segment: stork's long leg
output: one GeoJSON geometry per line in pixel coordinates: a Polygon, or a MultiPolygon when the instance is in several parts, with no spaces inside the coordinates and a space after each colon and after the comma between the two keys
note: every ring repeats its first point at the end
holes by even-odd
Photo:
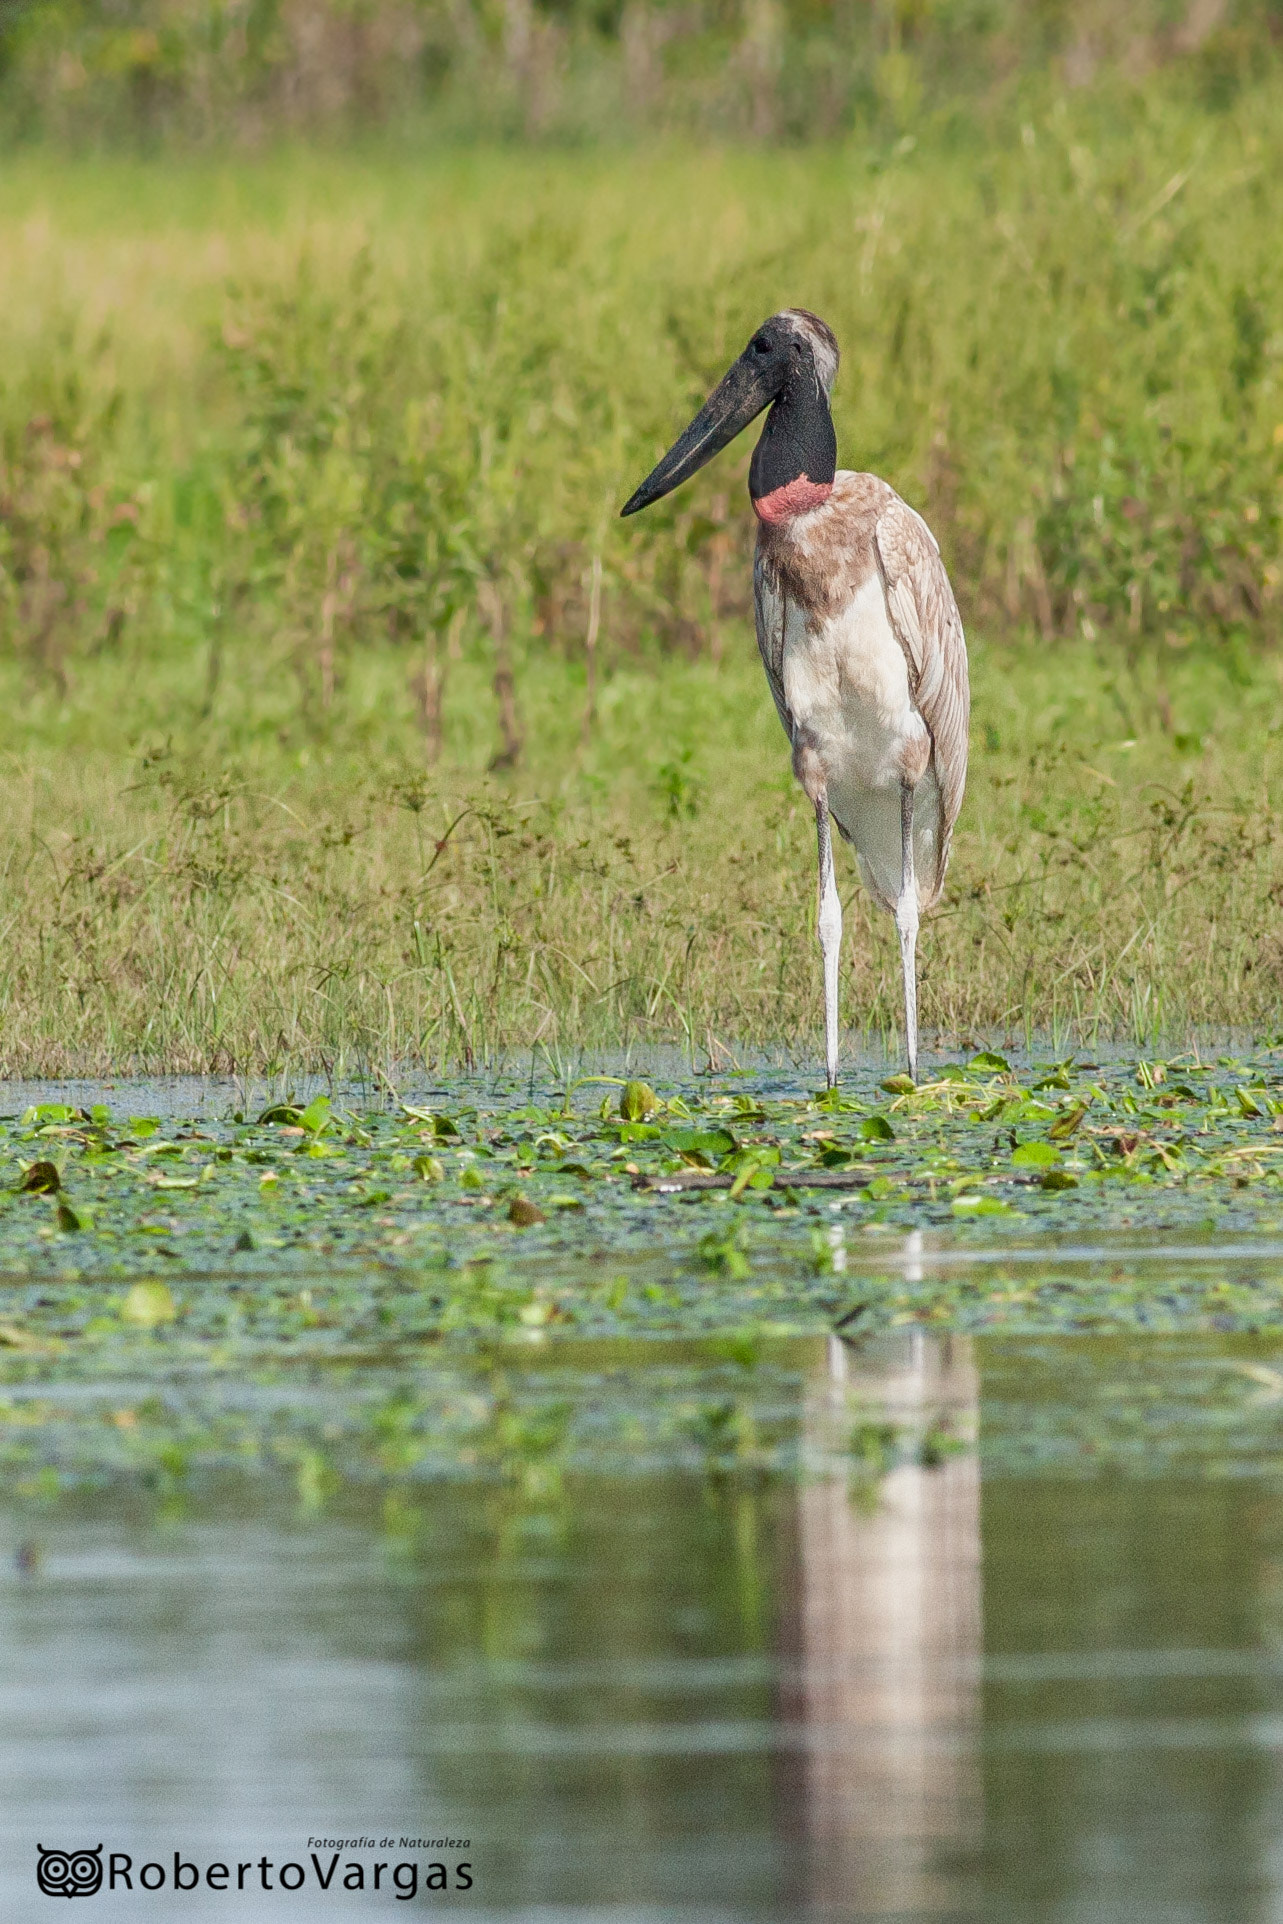
{"type": "Polygon", "coordinates": [[[828,1088],[836,1087],[838,1078],[838,980],[843,924],[841,905],[835,880],[829,814],[826,796],[822,791],[815,803],[818,850],[819,889],[818,934],[823,960],[825,999],[826,1070],[828,1088]]]}
{"type": "Polygon", "coordinates": [[[902,780],[901,789],[902,877],[900,894],[896,905],[895,916],[901,952],[905,1010],[905,1022],[909,1075],[916,1082],[917,1064],[916,941],[919,925],[919,910],[914,868],[913,833],[914,785],[902,780]]]}

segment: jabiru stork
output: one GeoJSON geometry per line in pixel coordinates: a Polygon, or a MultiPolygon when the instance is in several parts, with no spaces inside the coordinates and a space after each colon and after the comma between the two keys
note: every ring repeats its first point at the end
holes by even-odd
{"type": "Polygon", "coordinates": [[[692,476],[761,413],[769,410],[750,465],[749,492],[758,523],[754,576],[757,641],[775,705],[791,743],[793,771],[815,810],[819,873],[818,932],[824,971],[827,1081],[836,1087],[838,1064],[838,986],[843,913],[834,875],[830,823],[855,847],[864,881],[876,901],[895,916],[901,954],[909,1073],[917,1078],[916,945],[920,916],[939,900],[966,778],[969,716],[968,662],[962,623],[937,543],[924,521],[886,482],[870,474],[838,470],[830,397],[840,361],[832,329],[806,309],[781,310],[762,325],[690,424],[620,511],[626,517],[652,504],[692,476]]]}

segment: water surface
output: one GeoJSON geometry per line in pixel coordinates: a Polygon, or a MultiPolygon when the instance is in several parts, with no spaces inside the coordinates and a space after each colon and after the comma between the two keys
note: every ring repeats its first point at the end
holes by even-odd
{"type": "MultiPolygon", "coordinates": [[[[909,1329],[850,1347],[818,1336],[731,1350],[653,1342],[615,1353],[572,1342],[503,1359],[504,1400],[477,1444],[389,1484],[276,1454],[149,1484],[124,1471],[0,1507],[0,1905],[7,1920],[48,1916],[34,1881],[36,1846],[96,1846],[144,1861],[302,1863],[307,1891],[98,1896],[96,1916],[358,1917],[399,1903],[385,1886],[397,1864],[471,1865],[472,1888],[405,1900],[479,1918],[609,1920],[951,1919],[1258,1920],[1283,1909],[1283,1342],[1232,1335],[935,1338],[909,1329]],[[315,1892],[307,1842],[310,1837],[372,1837],[340,1863],[388,1864],[379,1892],[315,1892]],[[613,1412],[599,1454],[577,1444],[605,1401],[613,1412]],[[378,1849],[382,1837],[454,1841],[455,1849],[378,1849]]],[[[451,1395],[495,1399],[494,1356],[461,1363],[451,1395]]]]}

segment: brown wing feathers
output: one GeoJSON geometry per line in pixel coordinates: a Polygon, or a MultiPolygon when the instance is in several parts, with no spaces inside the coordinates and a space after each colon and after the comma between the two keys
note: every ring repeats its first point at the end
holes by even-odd
{"type": "Polygon", "coordinates": [[[966,651],[960,616],[936,542],[919,516],[895,495],[877,521],[874,544],[883,578],[892,627],[906,655],[914,700],[932,737],[935,769],[941,797],[942,830],[932,902],[943,887],[952,831],[961,807],[966,781],[969,719],[969,687],[966,651]]]}

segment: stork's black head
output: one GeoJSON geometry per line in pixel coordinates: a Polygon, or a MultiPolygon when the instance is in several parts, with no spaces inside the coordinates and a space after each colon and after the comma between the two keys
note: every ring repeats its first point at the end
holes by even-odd
{"type": "Polygon", "coordinates": [[[774,498],[812,507],[828,495],[836,469],[836,445],[828,401],[840,360],[836,340],[828,326],[806,310],[789,308],[764,321],[699,413],[621,510],[625,517],[653,503],[687,480],[769,406],[771,414],[754,455],[749,488],[759,513],[772,520],[768,504],[774,498]]]}

